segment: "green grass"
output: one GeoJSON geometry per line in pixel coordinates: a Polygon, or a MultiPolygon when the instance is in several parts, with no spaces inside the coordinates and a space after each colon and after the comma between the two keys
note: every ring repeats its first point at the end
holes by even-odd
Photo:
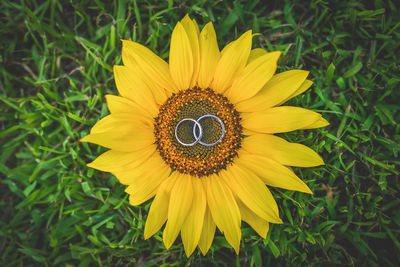
{"type": "Polygon", "coordinates": [[[221,266],[316,265],[398,266],[400,262],[400,159],[400,24],[399,7],[394,0],[360,1],[356,0],[266,1],[180,1],[20,1],[5,0],[0,3],[0,74],[0,266],[45,266],[206,265],[210,263],[221,266]],[[262,34],[254,38],[254,47],[283,51],[279,71],[298,68],[310,70],[310,77],[314,82],[312,89],[290,102],[322,113],[332,124],[324,129],[300,131],[284,135],[287,139],[310,146],[323,156],[327,166],[295,170],[314,192],[312,196],[296,192],[273,189],[284,225],[273,225],[265,241],[244,223],[240,254],[236,256],[219,232],[209,253],[204,257],[197,251],[187,260],[180,241],[169,250],[165,250],[160,233],[148,240],[143,240],[144,223],[150,203],[135,207],[129,205],[124,189],[112,175],[94,170],[84,166],[106,149],[78,142],[98,119],[107,115],[104,94],[117,94],[111,66],[121,63],[121,39],[132,39],[146,45],[164,58],[168,57],[170,35],[174,26],[187,12],[202,26],[213,20],[221,47],[249,28],[262,34]]]}

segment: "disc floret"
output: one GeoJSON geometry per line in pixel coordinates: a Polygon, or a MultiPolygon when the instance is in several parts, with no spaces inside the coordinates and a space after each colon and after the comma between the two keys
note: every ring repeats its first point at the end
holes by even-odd
{"type": "Polygon", "coordinates": [[[231,164],[237,155],[237,150],[241,147],[242,133],[242,128],[240,124],[240,116],[228,99],[222,95],[216,93],[209,88],[203,89],[197,87],[180,91],[168,98],[166,102],[160,107],[159,113],[155,120],[154,132],[156,141],[157,149],[164,161],[173,169],[182,173],[200,177],[217,173],[231,164]],[[186,118],[190,118],[196,120],[208,114],[213,115],[201,120],[204,135],[202,137],[203,142],[197,143],[191,146],[186,146],[177,140],[176,134],[180,135],[191,143],[197,135],[193,135],[193,128],[195,124],[187,125],[187,130],[185,131],[184,127],[179,127],[180,132],[176,133],[178,123],[186,118]],[[216,117],[222,122],[222,124],[210,119],[216,117]],[[217,144],[211,146],[201,145],[201,143],[217,144]],[[221,131],[224,131],[222,140],[218,141],[221,136],[221,131]]]}

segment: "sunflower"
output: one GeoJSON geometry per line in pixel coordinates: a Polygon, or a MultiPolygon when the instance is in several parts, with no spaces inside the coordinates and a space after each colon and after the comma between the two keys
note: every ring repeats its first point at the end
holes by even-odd
{"type": "Polygon", "coordinates": [[[201,32],[195,20],[186,15],[174,28],[171,38],[169,64],[141,44],[130,41],[122,41],[122,66],[114,66],[115,81],[120,96],[106,95],[107,105],[111,114],[101,119],[81,141],[93,143],[110,149],[87,166],[100,170],[113,173],[126,188],[130,204],[139,205],[154,197],[145,223],[144,236],[145,240],[158,232],[164,224],[163,241],[167,249],[172,245],[180,233],[186,254],[190,257],[197,245],[205,256],[211,245],[217,228],[224,234],[227,241],[238,254],[241,238],[241,220],[247,223],[264,239],[269,229],[269,223],[282,223],[276,202],[266,185],[308,193],[312,192],[288,166],[310,167],[324,164],[320,156],[304,145],[289,142],[272,134],[322,127],[329,124],[319,113],[298,107],[280,105],[308,89],[313,82],[306,79],[310,72],[302,70],[292,70],[275,74],[280,52],[267,52],[261,48],[252,49],[252,30],[247,31],[220,51],[212,23],[206,24],[201,32]]]}

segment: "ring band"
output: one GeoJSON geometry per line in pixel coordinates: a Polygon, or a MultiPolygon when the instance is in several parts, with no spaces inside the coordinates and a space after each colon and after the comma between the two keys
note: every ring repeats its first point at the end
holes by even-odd
{"type": "Polygon", "coordinates": [[[202,137],[203,131],[202,133],[202,128],[199,122],[191,118],[185,118],[178,122],[178,123],[175,128],[175,136],[177,140],[181,145],[188,146],[192,146],[199,142],[202,137]],[[197,127],[199,127],[199,135],[197,138],[195,134],[195,136],[196,140],[194,142],[190,143],[185,143],[180,140],[177,133],[178,128],[181,123],[185,121],[190,121],[194,122],[197,127]]]}
{"type": "MultiPolygon", "coordinates": [[[[217,120],[220,124],[222,129],[221,130],[221,135],[219,139],[216,142],[208,144],[209,143],[205,143],[200,140],[201,138],[198,140],[199,144],[206,146],[213,146],[219,143],[223,138],[225,134],[225,128],[224,124],[221,119],[214,115],[208,114],[201,116],[198,120],[197,118],[197,122],[200,122],[202,119],[207,118],[213,118],[217,120]]],[[[196,125],[193,129],[193,134],[197,139],[196,131],[196,127],[198,127],[198,124],[196,124],[196,125]]],[[[200,123],[199,124],[200,126],[200,123]]]]}
{"type": "Polygon", "coordinates": [[[175,128],[175,135],[176,139],[181,145],[188,146],[192,146],[198,143],[204,146],[213,146],[217,144],[224,138],[225,134],[225,128],[224,124],[221,119],[214,115],[210,114],[206,114],[195,120],[191,118],[185,118],[178,122],[178,123],[175,128]],[[216,142],[212,143],[207,143],[200,141],[203,136],[203,129],[200,123],[198,122],[205,118],[213,118],[217,120],[220,124],[221,126],[221,135],[219,139],[216,142]],[[178,128],[183,121],[190,121],[194,122],[195,126],[193,128],[193,136],[195,137],[195,141],[191,143],[185,143],[180,140],[178,136],[178,128]],[[197,135],[197,131],[196,133],[197,127],[199,130],[199,135],[197,135]]]}

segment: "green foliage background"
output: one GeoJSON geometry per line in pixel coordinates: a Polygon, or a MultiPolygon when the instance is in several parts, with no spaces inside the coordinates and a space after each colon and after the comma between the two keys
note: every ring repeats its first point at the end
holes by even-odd
{"type": "Polygon", "coordinates": [[[52,266],[207,265],[211,263],[220,266],[315,265],[400,266],[399,160],[400,140],[400,66],[400,4],[394,0],[231,1],[206,0],[186,1],[102,1],[98,0],[44,1],[3,0],[0,4],[0,177],[0,266],[52,266]],[[262,34],[254,38],[254,47],[283,51],[279,71],[299,68],[311,71],[310,77],[314,82],[312,89],[288,103],[321,112],[332,124],[324,129],[300,131],[284,135],[289,140],[307,145],[321,153],[327,166],[294,170],[315,192],[312,196],[301,193],[272,189],[278,203],[284,224],[272,226],[265,241],[244,223],[240,254],[236,256],[219,232],[209,253],[204,257],[197,251],[187,260],[180,240],[169,250],[165,250],[160,233],[148,240],[143,240],[143,228],[150,202],[135,208],[129,205],[122,185],[108,173],[99,172],[84,166],[105,150],[99,147],[78,142],[100,118],[107,114],[104,94],[117,94],[111,66],[121,63],[121,39],[132,39],[146,45],[167,60],[169,49],[169,38],[174,26],[187,12],[202,26],[213,20],[221,47],[249,28],[262,34]]]}

